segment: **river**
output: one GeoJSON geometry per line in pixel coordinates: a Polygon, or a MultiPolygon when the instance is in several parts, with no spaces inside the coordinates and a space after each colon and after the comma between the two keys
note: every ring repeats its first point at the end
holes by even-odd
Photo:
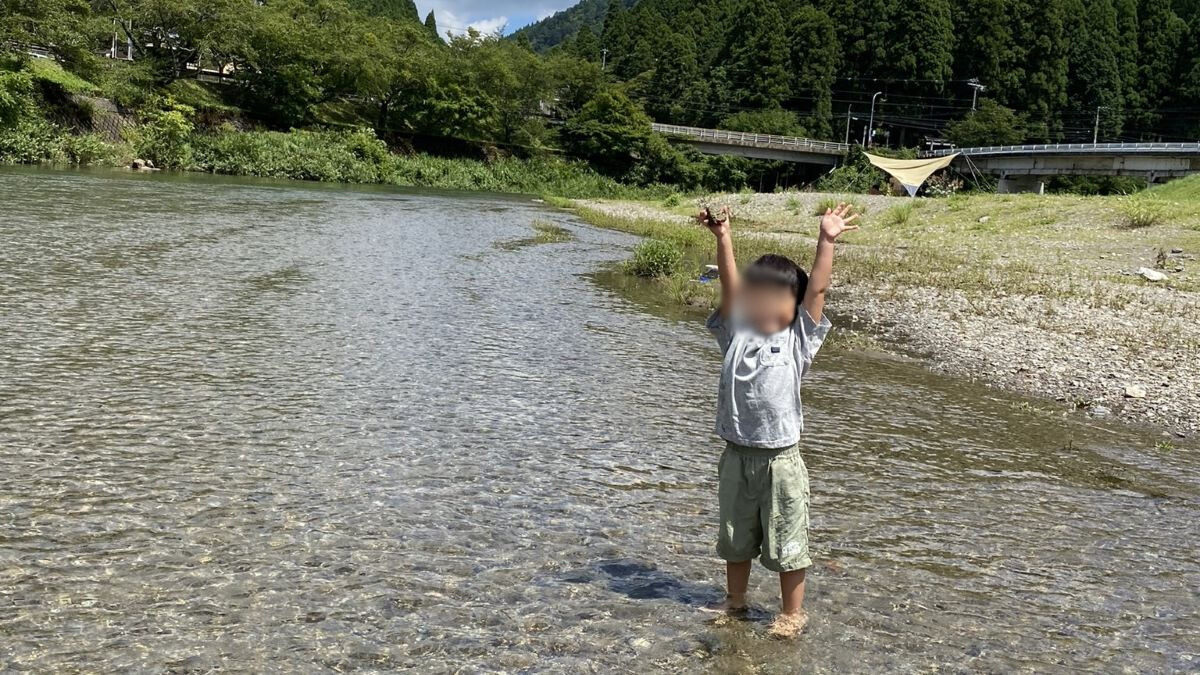
{"type": "MultiPolygon", "coordinates": [[[[927,372],[918,364],[834,344],[821,354],[806,389],[815,565],[809,584],[810,630],[795,644],[765,639],[762,620],[713,625],[696,607],[721,595],[722,564],[713,555],[717,442],[710,433],[719,356],[696,318],[663,311],[647,296],[598,282],[596,273],[627,254],[633,238],[593,228],[523,198],[178,176],[3,169],[0,180],[0,671],[317,672],[417,669],[425,672],[650,670],[739,672],[1194,671],[1200,668],[1200,466],[1194,447],[1171,449],[1157,435],[1039,412],[1035,403],[927,372]],[[573,242],[533,243],[534,220],[555,221],[575,234],[573,242]]],[[[776,581],[756,567],[751,598],[765,609],[776,604],[776,581]]]]}

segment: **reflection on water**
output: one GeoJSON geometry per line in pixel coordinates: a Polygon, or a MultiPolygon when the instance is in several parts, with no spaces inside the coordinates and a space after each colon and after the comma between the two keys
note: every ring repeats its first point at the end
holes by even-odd
{"type": "MultiPolygon", "coordinates": [[[[625,254],[630,238],[585,227],[522,200],[284,184],[6,170],[0,173],[0,467],[0,670],[518,670],[759,670],[764,672],[918,670],[1194,670],[1200,662],[1200,474],[1193,449],[1155,450],[1155,437],[1021,412],[1018,401],[890,359],[833,350],[822,355],[808,390],[807,458],[814,481],[815,568],[810,583],[811,630],[797,645],[767,641],[758,622],[710,625],[696,607],[720,594],[720,565],[712,555],[717,443],[710,435],[717,356],[697,321],[649,311],[642,297],[595,284],[590,273],[625,254]],[[533,219],[557,219],[577,236],[574,241],[506,248],[495,244],[530,238],[533,219]]],[[[775,601],[774,581],[759,570],[752,594],[766,607],[775,601]]]]}

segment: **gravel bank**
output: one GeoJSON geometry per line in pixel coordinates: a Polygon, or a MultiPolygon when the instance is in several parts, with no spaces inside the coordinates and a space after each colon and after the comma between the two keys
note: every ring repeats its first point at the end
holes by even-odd
{"type": "MultiPolygon", "coordinates": [[[[883,214],[905,199],[856,195],[853,201],[867,204],[863,235],[842,247],[847,261],[830,299],[839,312],[868,327],[885,345],[926,360],[932,369],[968,377],[986,384],[1038,396],[1095,417],[1115,417],[1184,437],[1200,434],[1200,264],[1200,211],[1183,210],[1178,222],[1149,232],[1119,227],[1120,202],[1113,198],[1041,197],[1039,202],[1005,196],[978,196],[950,204],[945,200],[926,200],[911,224],[887,226],[883,214]],[[925,276],[889,273],[927,262],[929,248],[908,245],[936,240],[936,253],[952,253],[955,261],[925,276]],[[1168,280],[1158,283],[1147,282],[1133,271],[1144,265],[1166,269],[1168,280]],[[1036,218],[1040,229],[1028,229],[1030,218],[1036,218]],[[980,275],[991,279],[981,286],[980,275]]],[[[785,193],[765,195],[728,195],[713,201],[732,204],[743,237],[773,237],[786,246],[809,247],[813,212],[821,201],[838,195],[785,193]]],[[[630,220],[653,220],[691,226],[684,212],[697,204],[669,208],[646,203],[579,201],[583,209],[630,220]]]]}

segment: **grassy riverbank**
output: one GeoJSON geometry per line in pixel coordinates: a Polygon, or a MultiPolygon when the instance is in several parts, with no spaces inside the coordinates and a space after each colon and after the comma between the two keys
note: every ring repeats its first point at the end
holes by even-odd
{"type": "Polygon", "coordinates": [[[584,164],[551,156],[528,158],[502,156],[487,160],[439,157],[420,153],[405,154],[392,152],[368,129],[350,131],[302,130],[282,132],[224,129],[208,132],[187,131],[172,139],[171,134],[145,127],[130,129],[126,140],[112,142],[95,135],[82,136],[57,132],[52,126],[0,131],[0,163],[127,167],[137,158],[148,158],[156,164],[185,171],[330,182],[393,185],[430,188],[557,195],[584,198],[643,198],[666,197],[672,190],[659,186],[642,187],[627,185],[601,175],[584,164]]]}
{"type": "MultiPolygon", "coordinates": [[[[867,326],[895,349],[927,358],[935,368],[1060,401],[1066,407],[1153,424],[1175,432],[1200,432],[1200,228],[1200,178],[1191,178],[1132,197],[976,195],[934,200],[855,196],[867,209],[862,229],[841,246],[832,303],[842,317],[867,326]],[[1141,267],[1164,273],[1167,279],[1152,283],[1137,272],[1141,267]]],[[[807,263],[811,258],[818,209],[839,195],[784,193],[764,195],[717,195],[690,203],[596,200],[567,203],[594,224],[673,243],[691,263],[684,272],[661,281],[665,292],[678,302],[708,307],[715,299],[715,287],[691,281],[699,262],[711,262],[711,237],[686,217],[700,202],[727,203],[734,209],[737,251],[743,263],[771,250],[807,263]]]]}

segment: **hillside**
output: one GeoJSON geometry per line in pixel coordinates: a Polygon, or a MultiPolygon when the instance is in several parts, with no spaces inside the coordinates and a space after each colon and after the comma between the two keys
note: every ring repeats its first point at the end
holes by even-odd
{"type": "MultiPolygon", "coordinates": [[[[598,35],[602,30],[609,0],[583,0],[577,4],[540,21],[529,25],[515,32],[512,37],[526,36],[537,51],[543,52],[561,43],[575,34],[584,26],[588,26],[598,35]]],[[[623,0],[626,7],[632,6],[637,0],[623,0]]]]}

